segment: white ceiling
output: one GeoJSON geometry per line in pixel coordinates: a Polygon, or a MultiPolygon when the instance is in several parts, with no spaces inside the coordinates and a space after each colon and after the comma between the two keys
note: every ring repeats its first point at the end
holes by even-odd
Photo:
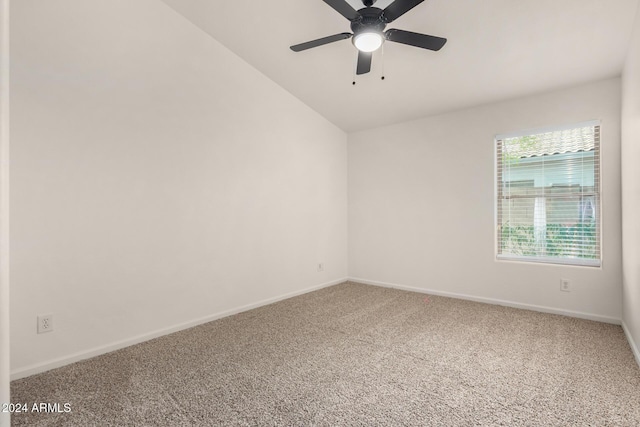
{"type": "MultiPolygon", "coordinates": [[[[448,42],[440,52],[433,52],[387,41],[384,51],[384,81],[380,80],[383,62],[378,51],[374,57],[372,72],[356,78],[357,84],[353,86],[356,51],[349,39],[298,53],[291,52],[289,46],[333,34],[350,31],[349,22],[321,0],[281,0],[265,2],[252,0],[162,0],[170,6],[288,91],[345,131],[353,131],[385,125],[443,112],[554,89],[619,75],[627,52],[638,0],[427,0],[388,26],[447,38],[448,42]]],[[[385,8],[393,0],[378,0],[376,7],[385,8]]],[[[353,6],[360,9],[361,0],[347,0],[353,6]]]]}

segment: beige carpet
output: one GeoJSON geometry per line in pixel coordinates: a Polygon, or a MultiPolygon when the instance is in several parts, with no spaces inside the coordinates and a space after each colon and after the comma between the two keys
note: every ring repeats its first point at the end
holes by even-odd
{"type": "Polygon", "coordinates": [[[270,305],[12,383],[12,401],[70,403],[72,413],[13,415],[13,426],[208,426],[212,425],[361,426],[411,425],[424,426],[640,426],[640,371],[619,326],[403,291],[346,283],[270,305]]]}

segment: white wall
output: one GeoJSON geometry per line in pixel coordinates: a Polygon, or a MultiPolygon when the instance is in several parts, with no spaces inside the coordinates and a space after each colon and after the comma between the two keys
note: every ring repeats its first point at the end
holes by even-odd
{"type": "Polygon", "coordinates": [[[640,9],[637,16],[628,56],[623,73],[622,86],[622,194],[623,236],[623,323],[632,346],[637,360],[640,365],[640,208],[640,57],[640,9]]]}
{"type": "MultiPolygon", "coordinates": [[[[9,253],[8,219],[9,161],[9,56],[9,0],[0,0],[0,405],[4,402],[10,402],[10,318],[8,257],[9,253]]],[[[10,412],[0,412],[0,427],[10,427],[10,412]]]]}
{"type": "Polygon", "coordinates": [[[346,135],[158,0],[56,0],[22,0],[14,2],[11,16],[12,80],[11,263],[11,351],[13,378],[16,378],[238,309],[345,279],[347,206],[346,135]],[[36,315],[54,313],[54,332],[36,335],[36,315]],[[317,272],[318,261],[325,263],[325,272],[317,272]]]}
{"type": "Polygon", "coordinates": [[[450,113],[349,135],[349,277],[355,280],[475,298],[506,301],[518,306],[528,306],[600,320],[619,323],[621,314],[620,111],[620,79],[613,79],[554,92],[450,113]],[[501,133],[582,122],[593,119],[602,119],[602,146],[603,256],[602,268],[561,266],[495,261],[494,212],[494,136],[501,133]],[[560,278],[572,279],[572,293],[560,292],[560,278]]]}

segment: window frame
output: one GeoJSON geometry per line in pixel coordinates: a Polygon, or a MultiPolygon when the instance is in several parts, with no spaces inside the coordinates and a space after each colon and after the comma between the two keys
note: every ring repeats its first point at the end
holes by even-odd
{"type": "Polygon", "coordinates": [[[582,122],[517,131],[495,135],[493,143],[494,167],[494,248],[495,260],[499,262],[517,262],[537,264],[548,264],[572,267],[590,267],[602,268],[603,256],[603,231],[602,160],[602,125],[601,120],[590,120],[582,122]],[[504,254],[500,253],[500,234],[502,190],[499,180],[501,176],[500,163],[499,142],[508,139],[580,128],[582,127],[598,127],[598,139],[596,143],[597,154],[594,165],[598,169],[594,169],[594,192],[597,199],[596,237],[599,245],[597,259],[583,258],[530,256],[526,255],[504,254]]]}

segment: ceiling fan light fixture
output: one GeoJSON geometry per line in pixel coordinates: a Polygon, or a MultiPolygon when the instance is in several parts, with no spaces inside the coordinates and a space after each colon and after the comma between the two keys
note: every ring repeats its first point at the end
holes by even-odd
{"type": "Polygon", "coordinates": [[[382,34],[378,32],[363,32],[356,34],[353,38],[353,44],[359,51],[364,52],[372,52],[380,48],[384,41],[384,38],[382,34]]]}
{"type": "Polygon", "coordinates": [[[370,73],[373,56],[373,52],[381,48],[386,41],[403,44],[433,51],[439,51],[448,40],[444,38],[392,28],[385,31],[387,25],[405,14],[425,0],[393,0],[384,10],[373,6],[376,0],[359,0],[366,6],[357,10],[346,0],[322,0],[350,22],[351,32],[345,32],[291,46],[290,49],[295,52],[299,52],[331,43],[351,38],[353,44],[358,51],[356,70],[356,75],[370,73]]]}

